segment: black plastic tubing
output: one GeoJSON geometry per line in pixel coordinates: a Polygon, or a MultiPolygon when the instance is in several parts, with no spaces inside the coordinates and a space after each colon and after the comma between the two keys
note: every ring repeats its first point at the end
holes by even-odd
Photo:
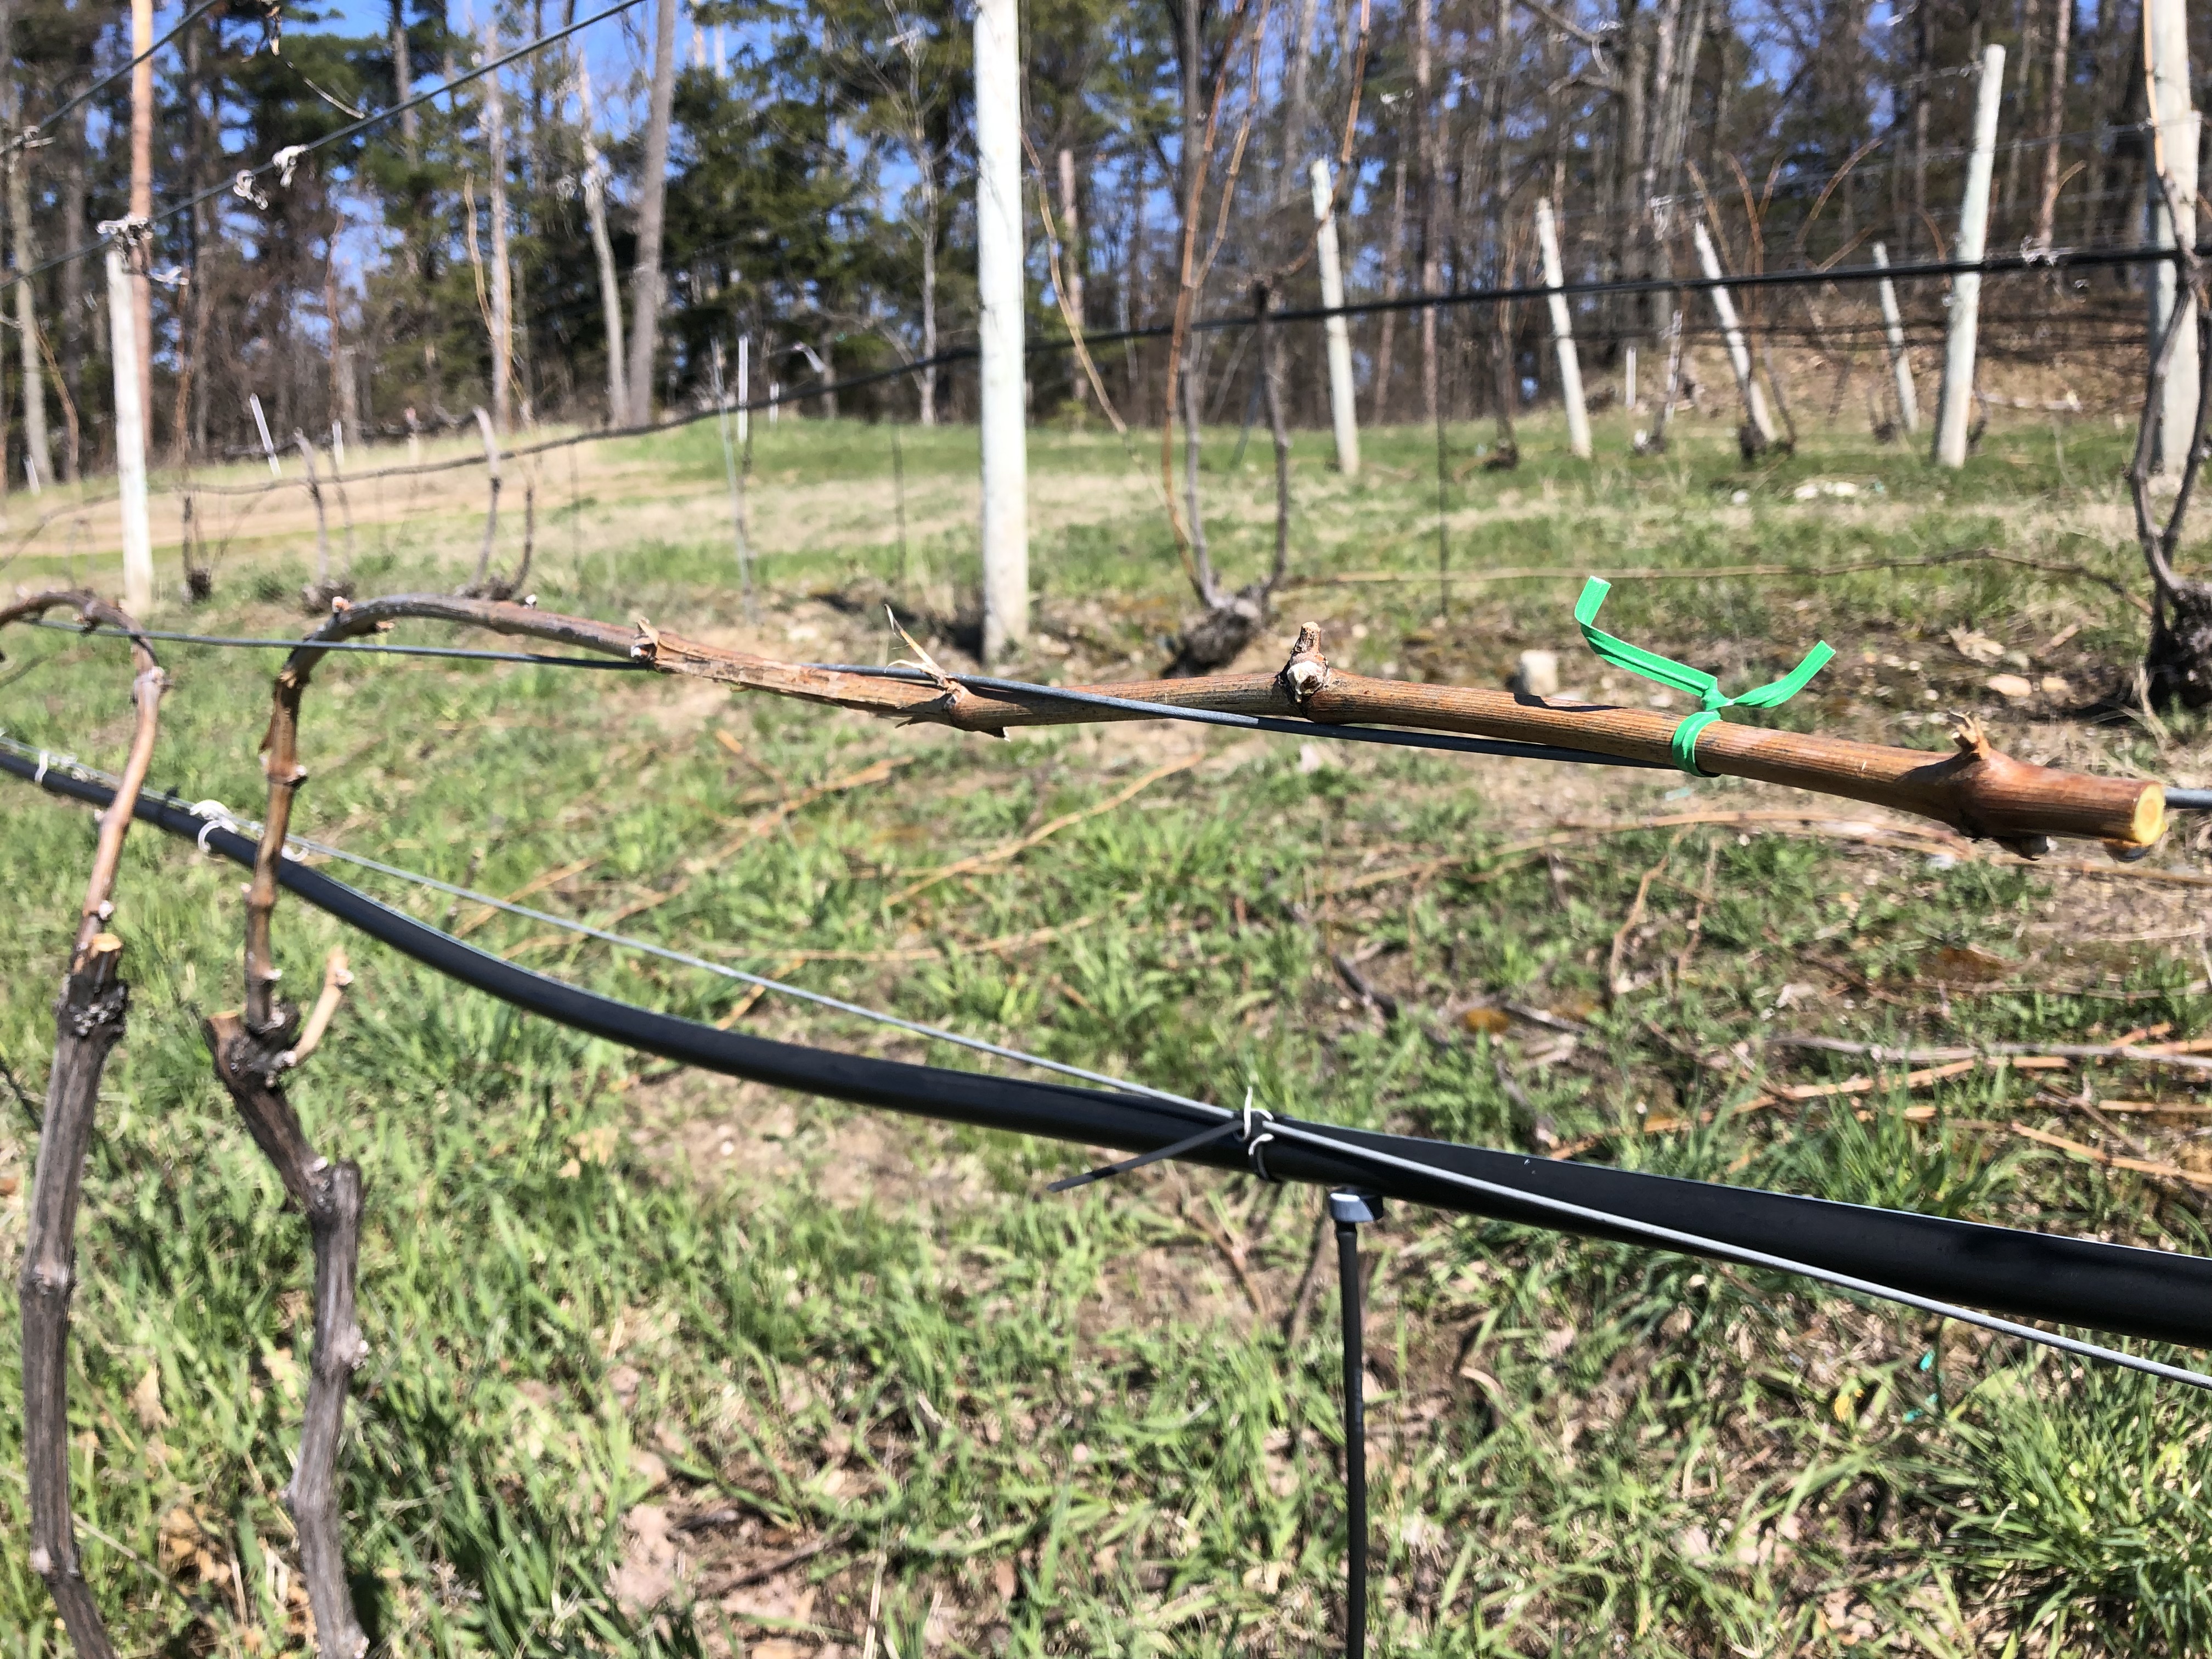
{"type": "MultiPolygon", "coordinates": [[[[1289,1118],[1323,1134],[1430,1166],[1940,1298],[2022,1317],[2203,1348],[2212,1346],[2212,1260],[1768,1191],[1553,1160],[1289,1118]]],[[[1174,1144],[1217,1120],[1146,1097],[866,1057],[750,1036],[606,998],[500,959],[288,857],[278,865],[281,884],[301,899],[444,975],[574,1030],[700,1069],[866,1106],[1092,1146],[1143,1152],[1174,1144]]],[[[1533,1208],[1488,1199],[1449,1184],[1278,1139],[1266,1150],[1267,1173],[1277,1179],[1360,1188],[1404,1201],[1559,1231],[1559,1222],[1533,1208]]],[[[248,866],[255,842],[201,817],[173,796],[139,799],[137,818],[248,866]]],[[[106,807],[113,792],[50,765],[39,781],[48,792],[106,807]]],[[[1235,1170],[1249,1168],[1241,1146],[1224,1142],[1191,1153],[1190,1161],[1235,1170]]],[[[0,753],[0,769],[31,780],[40,769],[21,758],[0,753]]],[[[1634,1237],[1593,1226],[1588,1233],[1635,1243],[1634,1237]]]]}

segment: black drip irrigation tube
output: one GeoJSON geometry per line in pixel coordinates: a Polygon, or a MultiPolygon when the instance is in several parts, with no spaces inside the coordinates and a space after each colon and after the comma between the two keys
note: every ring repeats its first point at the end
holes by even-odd
{"type": "MultiPolygon", "coordinates": [[[[2212,1341],[2212,1261],[1784,1194],[1544,1160],[1243,1111],[862,1057],[740,1035],[608,999],[504,962],[303,865],[288,854],[278,860],[278,882],[300,898],[447,976],[568,1027],[702,1069],[916,1115],[1135,1152],[1136,1157],[1051,1185],[1060,1192],[1170,1157],[1322,1185],[1338,1240],[1346,1547],[1344,1656],[1365,1659],[1369,1565],[1364,1410],[1364,1291],[1358,1227],[1380,1219],[1385,1194],[1437,1207],[1805,1274],[1826,1282],[2212,1389],[2212,1376],[1998,1320],[1934,1298],[1941,1295],[2056,1322],[2202,1346],[2212,1341]]],[[[140,796],[136,817],[245,866],[254,861],[255,842],[169,797],[140,796]]],[[[49,763],[0,752],[0,768],[58,794],[109,807],[113,789],[49,763]]]]}
{"type": "MultiPolygon", "coordinates": [[[[279,884],[303,901],[451,979],[587,1035],[700,1069],[866,1106],[1072,1143],[1146,1154],[1197,1139],[1181,1157],[1194,1163],[1617,1242],[1650,1244],[1639,1228],[1665,1227],[1721,1251],[1757,1252],[1910,1293],[2021,1317],[2198,1348],[2212,1347],[2212,1259],[1796,1195],[1573,1163],[1274,1115],[1264,1158],[1228,1133],[1231,1117],[1141,1095],[872,1058],[753,1036],[623,1003],[516,965],[453,938],[289,856],[278,862],[279,884]],[[1565,1219],[1550,1206],[1561,1203],[1586,1213],[1565,1219]]],[[[140,797],[137,819],[248,866],[256,842],[170,797],[140,797]]],[[[112,790],[58,766],[0,752],[0,770],[39,783],[47,792],[106,807],[112,790]]]]}

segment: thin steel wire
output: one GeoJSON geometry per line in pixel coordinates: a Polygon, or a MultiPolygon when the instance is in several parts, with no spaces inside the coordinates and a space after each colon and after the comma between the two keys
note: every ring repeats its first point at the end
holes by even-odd
{"type": "MultiPolygon", "coordinates": [[[[1383,727],[1344,726],[1200,709],[984,676],[959,675],[958,683],[984,689],[1194,723],[1306,738],[1574,764],[1600,764],[1637,769],[1670,769],[1662,763],[1571,749],[1383,727]]],[[[528,665],[653,672],[650,664],[630,661],[433,647],[204,635],[146,630],[147,639],[220,647],[349,650],[396,655],[518,662],[528,665]]],[[[809,664],[805,666],[879,678],[933,683],[927,675],[905,670],[873,666],[809,664]]],[[[121,631],[42,619],[37,625],[76,635],[128,639],[121,631]]]]}
{"type": "MultiPolygon", "coordinates": [[[[617,0],[617,3],[542,35],[509,52],[381,111],[375,111],[304,144],[285,148],[283,163],[275,158],[235,172],[231,178],[194,194],[149,217],[148,227],[161,224],[210,201],[234,194],[240,182],[258,179],[295,166],[310,154],[370,130],[560,41],[586,27],[632,9],[643,0],[617,0]]],[[[14,271],[0,281],[0,292],[71,261],[102,252],[107,245],[105,238],[54,256],[27,270],[14,271]]]]}
{"type": "MultiPolygon", "coordinates": [[[[515,902],[296,835],[286,836],[286,848],[334,860],[395,879],[629,950],[635,951],[888,1027],[1113,1089],[1125,1091],[1225,1119],[1235,1115],[1225,1109],[1178,1094],[905,1018],[841,999],[515,902]]],[[[118,788],[120,781],[68,755],[57,755],[0,732],[0,744],[20,757],[118,788]]],[[[218,801],[198,802],[192,809],[202,816],[258,836],[264,827],[259,822],[240,817],[218,801]]]]}
{"type": "MultiPolygon", "coordinates": [[[[2164,262],[2176,258],[2173,250],[2140,246],[2112,249],[2056,249],[2050,252],[1990,256],[1978,263],[1929,260],[1910,264],[1740,273],[1716,278],[1682,276],[1607,279],[1566,283],[1555,290],[1540,283],[1471,288],[1275,313],[1272,322],[1307,323],[1421,309],[1531,301],[1558,292],[1571,299],[1656,293],[1688,294],[1723,288],[1747,290],[1892,279],[1894,283],[1978,272],[1989,275],[2164,262]]],[[[929,369],[976,361],[980,349],[969,344],[842,379],[822,380],[728,404],[750,413],[854,392],[929,369]]],[[[665,434],[715,417],[720,411],[711,405],[669,420],[637,426],[583,432],[501,450],[501,459],[524,458],[577,445],[665,434]]],[[[1761,321],[1759,332],[1822,342],[1847,335],[1881,343],[1887,324],[1841,322],[1822,328],[1761,321]]],[[[347,481],[424,475],[489,465],[483,453],[472,453],[449,459],[356,474],[347,481]]],[[[1155,324],[1083,335],[1085,350],[1169,337],[1172,325],[1155,324]]],[[[305,478],[285,477],[245,485],[202,484],[198,493],[213,495],[255,495],[306,486],[305,478]]],[[[1193,323],[1193,332],[1220,332],[1253,326],[1250,316],[1233,314],[1193,323]]],[[[1073,352],[1073,338],[1028,340],[1024,355],[1044,358],[1073,352]]],[[[1576,337],[1588,344],[1645,337],[1626,329],[1591,331],[1585,326],[1576,337]]],[[[1718,338],[1726,331],[1716,325],[1686,320],[1685,333],[1695,338],[1718,338]]],[[[1907,325],[1916,341],[1926,343],[1936,331],[1916,319],[1907,325]]],[[[2089,342],[2096,346],[2134,342],[2137,335],[2119,333],[2089,342]]],[[[2034,319],[2068,319],[2072,313],[2050,311],[2034,319]]],[[[1991,329],[2012,325],[2001,319],[1991,329]]]]}
{"type": "Polygon", "coordinates": [[[40,130],[61,120],[100,93],[131,75],[140,65],[180,36],[191,24],[217,7],[227,3],[227,0],[206,0],[188,12],[179,22],[145,50],[106,75],[95,81],[37,122],[26,123],[3,146],[9,151],[18,149],[34,141],[40,130]]]}
{"type": "MultiPolygon", "coordinates": [[[[342,641],[325,641],[265,637],[218,636],[141,629],[138,635],[149,640],[221,647],[295,650],[311,646],[319,651],[496,661],[603,671],[653,672],[650,664],[611,658],[584,657],[456,647],[342,641]]],[[[92,628],[40,617],[32,625],[72,635],[128,639],[132,636],[112,628],[92,628]]]]}
{"type": "MultiPolygon", "coordinates": [[[[1571,764],[1606,765],[1632,769],[1670,769],[1663,763],[1571,749],[1377,726],[1353,726],[1202,709],[982,675],[959,674],[946,677],[966,686],[1193,723],[1289,736],[1571,764]]],[[[507,662],[529,665],[652,672],[652,665],[621,659],[352,641],[320,642],[273,637],[217,636],[155,630],[140,630],[148,640],[220,647],[295,650],[310,646],[319,650],[507,662]]],[[[877,665],[811,663],[800,666],[913,683],[936,683],[922,671],[877,665]]],[[[2168,811],[2212,811],[2212,789],[2166,788],[2164,795],[2168,811]]],[[[40,618],[33,625],[75,635],[129,639],[122,631],[40,618]]]]}
{"type": "Polygon", "coordinates": [[[1809,1264],[1438,1168],[1274,1120],[1269,1127],[1276,1135],[1352,1160],[1444,1183],[1487,1198],[1527,1206],[1565,1220],[1632,1233],[1650,1243],[1801,1277],[1845,1291],[1870,1296],[2068,1352],[2212,1392],[2212,1375],[2182,1368],[1809,1264]]]}
{"type": "MultiPolygon", "coordinates": [[[[1295,1125],[1267,1113],[1247,1114],[933,1027],[521,905],[298,836],[287,836],[285,844],[434,890],[927,1037],[1197,1110],[1221,1123],[1245,1117],[1249,1145],[1267,1135],[1300,1143],[1349,1160],[1440,1182],[1509,1205],[1524,1206],[1589,1227],[1622,1232],[1687,1253],[1787,1273],[1848,1292],[1872,1297],[2091,1359],[2212,1392],[2210,1376],[1788,1258],[1445,1170],[1295,1125]]],[[[56,767],[116,788],[113,775],[0,733],[0,746],[40,763],[41,772],[56,767]]],[[[214,824],[258,832],[261,827],[237,818],[214,801],[194,809],[205,817],[209,807],[222,816],[214,824]]]]}
{"type": "MultiPolygon", "coordinates": [[[[1285,735],[1481,755],[1494,757],[1547,760],[1563,763],[1605,765],[1636,769],[1673,770],[1669,764],[1567,748],[1376,726],[1347,726],[1205,709],[962,672],[945,678],[961,685],[1195,723],[1285,735]]],[[[803,666],[913,683],[937,684],[930,675],[916,670],[860,665],[806,664],[803,666]]]]}

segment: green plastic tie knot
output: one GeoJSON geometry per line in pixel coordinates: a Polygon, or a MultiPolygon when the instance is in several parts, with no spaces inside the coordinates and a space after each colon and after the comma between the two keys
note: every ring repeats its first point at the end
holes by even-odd
{"type": "Polygon", "coordinates": [[[1609,664],[1697,698],[1702,710],[1680,721],[1671,738],[1670,751],[1677,768],[1693,775],[1710,776],[1696,763],[1697,739],[1707,727],[1721,719],[1721,710],[1733,707],[1770,708],[1781,705],[1796,695],[1835,654],[1825,641],[1818,642],[1787,676],[1731,697],[1723,695],[1715,675],[1645,650],[1596,628],[1595,621],[1610,586],[1607,580],[1589,577],[1575,606],[1574,617],[1587,643],[1596,655],[1609,664]]]}

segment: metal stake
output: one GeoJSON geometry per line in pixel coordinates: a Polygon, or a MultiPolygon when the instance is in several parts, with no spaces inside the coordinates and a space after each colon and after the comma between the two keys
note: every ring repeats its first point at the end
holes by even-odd
{"type": "Polygon", "coordinates": [[[1345,1659],[1364,1659],[1366,1638],[1368,1530],[1364,1413],[1364,1322],[1358,1228],[1381,1218],[1382,1200],[1356,1190],[1332,1191],[1327,1202],[1338,1236],[1342,1337],[1346,1494],[1348,1540],[1345,1659]]]}

